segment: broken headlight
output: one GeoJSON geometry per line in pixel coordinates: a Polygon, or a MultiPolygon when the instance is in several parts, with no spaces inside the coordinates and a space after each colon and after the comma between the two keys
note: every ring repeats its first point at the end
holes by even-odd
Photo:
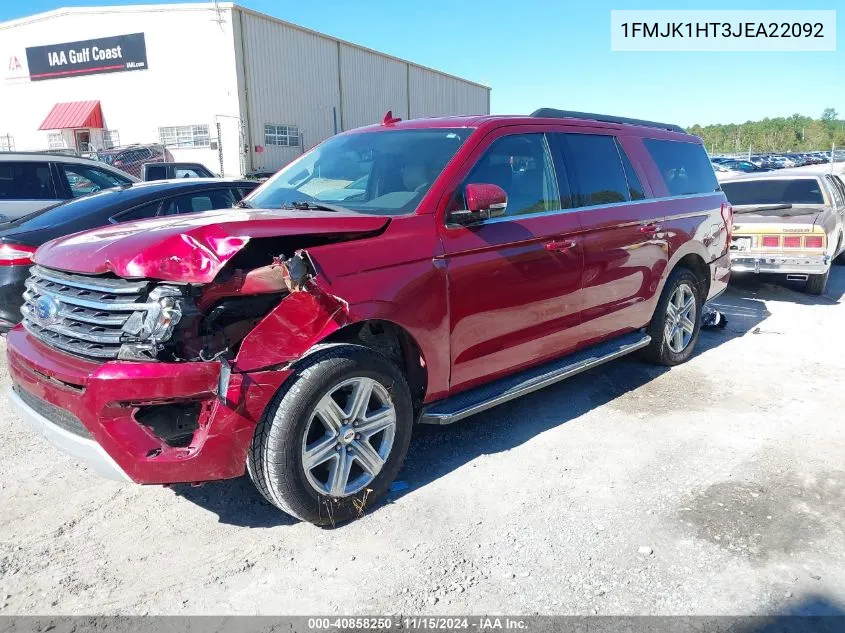
{"type": "Polygon", "coordinates": [[[158,350],[159,344],[170,339],[176,326],[183,317],[182,292],[178,287],[161,285],[153,289],[150,293],[145,310],[134,312],[126,322],[122,329],[124,333],[134,338],[138,342],[124,343],[119,351],[118,358],[130,360],[148,360],[154,357],[158,350]]]}

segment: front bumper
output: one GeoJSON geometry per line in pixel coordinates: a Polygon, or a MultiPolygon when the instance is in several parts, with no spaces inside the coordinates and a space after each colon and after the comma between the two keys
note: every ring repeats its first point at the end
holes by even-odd
{"type": "Polygon", "coordinates": [[[13,391],[10,398],[23,419],[64,451],[85,461],[97,472],[110,477],[145,484],[160,484],[207,481],[241,476],[245,469],[246,457],[256,425],[277,389],[291,372],[283,370],[232,374],[220,395],[221,362],[188,362],[174,363],[113,361],[100,364],[65,354],[43,344],[18,326],[7,335],[8,365],[14,388],[24,393],[25,399],[13,391]],[[135,417],[141,406],[189,404],[199,405],[197,428],[187,446],[173,446],[154,433],[153,429],[138,422],[135,417]],[[50,412],[65,412],[85,428],[74,429],[60,420],[49,420],[50,412]]]}
{"type": "Polygon", "coordinates": [[[62,451],[88,464],[94,472],[106,478],[121,481],[130,481],[129,477],[96,441],[68,430],[42,415],[23,400],[13,388],[8,388],[8,397],[16,412],[24,422],[62,451]]]}
{"type": "Polygon", "coordinates": [[[788,255],[781,253],[768,253],[752,254],[742,251],[738,252],[734,251],[731,255],[731,272],[740,272],[788,274],[824,274],[830,268],[830,257],[826,255],[788,255]]]}

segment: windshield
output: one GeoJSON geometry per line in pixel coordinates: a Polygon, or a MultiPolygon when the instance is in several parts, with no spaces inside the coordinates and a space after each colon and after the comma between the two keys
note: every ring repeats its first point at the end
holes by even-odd
{"type": "Polygon", "coordinates": [[[469,128],[445,129],[441,128],[368,132],[333,137],[284,168],[245,199],[249,207],[276,208],[296,202],[333,203],[355,212],[382,215],[399,215],[412,212],[446,165],[473,130],[469,128]]]}
{"type": "Polygon", "coordinates": [[[781,179],[722,182],[722,188],[729,201],[736,206],[744,205],[795,204],[824,204],[824,200],[820,185],[817,179],[813,178],[803,179],[781,179]]]}

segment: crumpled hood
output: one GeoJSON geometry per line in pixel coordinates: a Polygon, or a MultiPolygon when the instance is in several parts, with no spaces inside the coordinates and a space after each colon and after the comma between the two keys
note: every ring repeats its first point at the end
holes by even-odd
{"type": "Polygon", "coordinates": [[[387,217],[314,211],[260,210],[225,209],[200,213],[112,225],[67,236],[48,242],[39,248],[34,258],[37,264],[61,270],[91,274],[110,273],[129,278],[147,278],[189,283],[207,283],[213,280],[226,263],[252,239],[300,235],[355,234],[381,231],[389,222],[387,217]]]}

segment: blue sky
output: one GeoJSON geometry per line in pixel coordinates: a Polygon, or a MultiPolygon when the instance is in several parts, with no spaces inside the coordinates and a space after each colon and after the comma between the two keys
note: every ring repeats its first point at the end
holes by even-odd
{"type": "MultiPolygon", "coordinates": [[[[495,0],[309,0],[296,2],[273,0],[243,0],[238,4],[360,44],[492,86],[493,113],[526,113],[543,106],[670,121],[683,125],[734,122],[799,113],[819,117],[824,108],[833,107],[845,117],[845,5],[839,0],[795,0],[675,2],[660,0],[533,0],[526,2],[495,0]],[[839,51],[821,53],[650,53],[610,51],[609,17],[611,9],[842,9],[837,13],[839,51]]],[[[24,4],[0,0],[0,21],[69,5],[139,4],[117,0],[30,0],[24,4]]]]}

